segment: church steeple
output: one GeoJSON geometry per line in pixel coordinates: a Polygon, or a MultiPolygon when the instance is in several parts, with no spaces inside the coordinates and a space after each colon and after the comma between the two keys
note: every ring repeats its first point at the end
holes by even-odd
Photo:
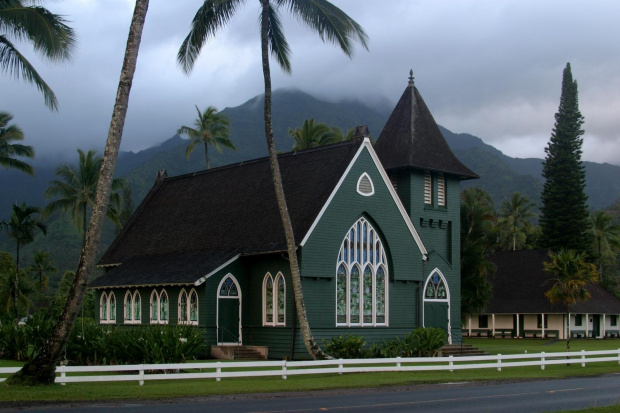
{"type": "Polygon", "coordinates": [[[411,69],[408,85],[388,120],[374,147],[384,167],[387,171],[403,168],[411,168],[439,172],[455,176],[462,180],[479,178],[476,174],[460,162],[452,152],[414,83],[413,71],[411,69]]]}

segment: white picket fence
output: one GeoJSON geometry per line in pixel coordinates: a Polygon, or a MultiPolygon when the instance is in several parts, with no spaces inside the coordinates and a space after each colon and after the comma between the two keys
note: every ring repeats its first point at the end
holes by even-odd
{"type": "MultiPolygon", "coordinates": [[[[164,364],[119,365],[111,366],[59,366],[56,370],[58,375],[55,381],[62,384],[80,382],[138,381],[141,386],[147,380],[202,379],[215,379],[219,381],[223,378],[281,376],[283,380],[292,375],[333,374],[376,372],[433,371],[449,371],[469,369],[484,369],[495,368],[499,371],[509,367],[540,366],[543,371],[546,366],[560,364],[580,364],[585,368],[587,363],[616,362],[620,365],[620,349],[612,350],[544,353],[453,357],[411,358],[359,359],[340,359],[316,361],[284,361],[222,362],[164,364]],[[109,373],[104,375],[87,375],[87,373],[109,373]],[[70,373],[79,373],[79,375],[67,375],[70,373]]],[[[9,374],[19,371],[19,366],[9,368],[0,368],[0,374],[9,374]]]]}

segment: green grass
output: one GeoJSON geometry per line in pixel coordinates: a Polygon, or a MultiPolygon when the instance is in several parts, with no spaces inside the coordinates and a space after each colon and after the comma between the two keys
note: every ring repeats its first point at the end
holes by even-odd
{"type": "MultiPolygon", "coordinates": [[[[193,380],[146,381],[144,386],[139,386],[138,381],[111,383],[70,383],[65,386],[57,385],[36,387],[34,388],[10,386],[0,382],[0,402],[102,400],[171,398],[173,397],[270,392],[303,391],[342,388],[360,388],[446,382],[511,380],[522,379],[560,378],[572,376],[595,375],[620,372],[620,367],[617,362],[591,363],[584,368],[577,364],[569,366],[563,365],[547,366],[543,372],[539,367],[504,368],[500,373],[495,368],[449,372],[425,372],[373,373],[337,375],[326,375],[289,376],[287,380],[276,377],[224,379],[219,383],[213,379],[193,380]]],[[[547,345],[549,341],[531,340],[471,339],[466,341],[491,353],[511,354],[529,352],[527,353],[565,351],[565,341],[547,345]]],[[[612,349],[620,347],[620,341],[602,340],[575,340],[570,347],[575,350],[591,350],[612,349]]],[[[19,362],[0,361],[0,367],[19,366],[19,362]]]]}

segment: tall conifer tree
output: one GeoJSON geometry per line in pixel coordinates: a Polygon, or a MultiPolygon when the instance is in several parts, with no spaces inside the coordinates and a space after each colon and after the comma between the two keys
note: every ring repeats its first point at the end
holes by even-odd
{"type": "Polygon", "coordinates": [[[540,224],[542,229],[541,246],[556,251],[562,248],[589,252],[588,230],[589,226],[587,203],[587,197],[584,191],[586,183],[585,171],[581,158],[584,131],[581,127],[584,121],[578,106],[578,92],[577,83],[573,78],[569,62],[563,72],[562,90],[559,108],[555,116],[555,123],[549,143],[545,149],[546,157],[543,163],[543,177],[546,179],[541,197],[542,203],[540,224]]]}

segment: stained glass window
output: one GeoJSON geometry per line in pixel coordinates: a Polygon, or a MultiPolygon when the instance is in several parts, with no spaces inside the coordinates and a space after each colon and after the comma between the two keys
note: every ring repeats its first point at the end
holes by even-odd
{"type": "Polygon", "coordinates": [[[107,322],[108,318],[108,298],[106,293],[105,292],[101,294],[100,301],[100,322],[107,322]]]}
{"type": "Polygon", "coordinates": [[[198,321],[198,298],[197,294],[195,290],[192,290],[190,294],[190,303],[189,320],[194,323],[198,321]]]}
{"type": "Polygon", "coordinates": [[[265,284],[265,307],[266,315],[265,320],[267,324],[272,324],[274,320],[273,315],[274,300],[273,299],[273,280],[271,274],[268,274],[265,284]]]}
{"type": "Polygon", "coordinates": [[[178,317],[179,323],[186,323],[188,320],[187,313],[188,303],[188,299],[186,291],[183,289],[180,294],[179,297],[179,306],[178,317]]]}
{"type": "Polygon", "coordinates": [[[280,274],[277,280],[277,296],[278,312],[277,323],[281,325],[285,324],[285,282],[284,278],[282,274],[280,274]]]}
{"type": "Polygon", "coordinates": [[[386,309],[387,305],[387,263],[386,254],[379,236],[369,221],[362,217],[351,227],[342,243],[340,251],[336,277],[336,324],[341,325],[387,325],[386,309]]]}
{"type": "Polygon", "coordinates": [[[161,322],[166,324],[168,321],[168,317],[169,307],[168,298],[167,294],[165,290],[162,290],[162,291],[159,298],[160,310],[160,320],[161,322]]]}
{"type": "Polygon", "coordinates": [[[268,272],[263,282],[264,294],[264,325],[270,325],[274,326],[279,325],[285,325],[286,297],[286,288],[284,276],[280,273],[277,274],[275,278],[268,272]]]}
{"type": "Polygon", "coordinates": [[[150,312],[151,310],[150,317],[151,323],[158,323],[159,319],[159,296],[156,290],[153,290],[153,291],[150,298],[150,312]]]}
{"type": "Polygon", "coordinates": [[[437,271],[434,271],[429,278],[426,285],[425,292],[425,299],[447,300],[447,291],[445,283],[443,277],[441,277],[437,271]]]}
{"type": "Polygon", "coordinates": [[[125,313],[125,322],[131,322],[133,318],[132,315],[132,295],[128,290],[125,295],[124,303],[125,313]]]}
{"type": "Polygon", "coordinates": [[[116,303],[115,296],[113,292],[110,292],[108,296],[109,306],[108,304],[109,312],[109,316],[108,318],[110,322],[114,322],[116,319],[116,303]]]}
{"type": "Polygon", "coordinates": [[[133,321],[137,323],[141,320],[141,300],[140,295],[137,290],[134,294],[133,299],[133,308],[134,306],[133,317],[134,315],[133,321]]]}
{"type": "Polygon", "coordinates": [[[224,281],[221,286],[219,296],[224,297],[237,297],[238,295],[238,291],[237,287],[235,283],[229,275],[224,281]]]}

